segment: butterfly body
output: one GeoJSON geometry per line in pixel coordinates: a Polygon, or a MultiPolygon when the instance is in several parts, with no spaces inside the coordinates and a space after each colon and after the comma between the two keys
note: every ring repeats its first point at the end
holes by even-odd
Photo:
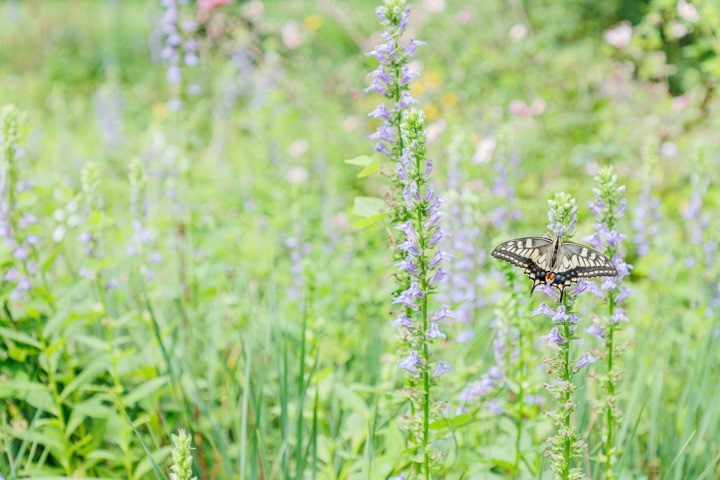
{"type": "Polygon", "coordinates": [[[492,256],[524,269],[524,273],[533,281],[531,296],[538,285],[549,285],[558,289],[562,297],[565,288],[583,278],[613,276],[618,274],[616,267],[607,257],[593,249],[584,245],[568,242],[564,242],[562,237],[558,236],[553,239],[538,237],[527,237],[515,239],[502,243],[493,250],[492,256]]]}

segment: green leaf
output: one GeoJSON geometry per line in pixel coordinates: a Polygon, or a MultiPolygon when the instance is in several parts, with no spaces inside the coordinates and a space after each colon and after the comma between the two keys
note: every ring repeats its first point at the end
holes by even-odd
{"type": "Polygon", "coordinates": [[[124,402],[126,406],[132,405],[146,397],[147,397],[164,386],[168,381],[167,377],[163,376],[149,380],[141,385],[124,397],[124,402]]]}
{"type": "Polygon", "coordinates": [[[42,349],[42,344],[30,336],[24,333],[12,330],[5,328],[0,328],[0,337],[13,340],[19,343],[34,347],[38,349],[42,349]]]}
{"type": "Polygon", "coordinates": [[[346,160],[345,159],[344,163],[357,166],[363,167],[367,167],[374,163],[380,163],[372,156],[366,155],[362,155],[352,159],[346,160]]]}
{"type": "Polygon", "coordinates": [[[369,217],[378,215],[385,206],[385,202],[381,199],[376,197],[355,197],[354,201],[353,212],[355,215],[363,217],[369,217]]]}
{"type": "Polygon", "coordinates": [[[458,428],[473,422],[477,420],[474,416],[467,414],[461,414],[452,418],[437,420],[429,424],[430,429],[435,430],[440,430],[448,428],[452,428],[453,429],[458,428]]]}
{"type": "Polygon", "coordinates": [[[351,223],[351,226],[358,229],[364,228],[372,225],[383,220],[387,216],[384,214],[378,214],[351,223]]]}
{"type": "Polygon", "coordinates": [[[364,168],[357,176],[357,178],[364,178],[375,174],[379,172],[380,170],[380,163],[376,161],[369,165],[364,168]]]}

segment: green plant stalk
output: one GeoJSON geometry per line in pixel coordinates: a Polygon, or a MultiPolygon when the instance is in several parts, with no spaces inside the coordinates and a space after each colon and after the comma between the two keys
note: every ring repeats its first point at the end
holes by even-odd
{"type": "MultiPolygon", "coordinates": [[[[423,363],[422,372],[422,380],[423,388],[422,403],[423,427],[422,438],[423,460],[423,468],[426,480],[431,480],[430,467],[430,458],[429,443],[430,431],[429,427],[430,421],[430,395],[431,391],[430,372],[430,356],[427,339],[428,325],[428,298],[429,294],[427,274],[427,259],[425,254],[419,256],[420,270],[421,274],[420,278],[422,291],[426,293],[423,298],[421,310],[422,328],[421,334],[422,342],[422,359],[423,363]]],[[[416,217],[419,247],[421,251],[425,253],[427,240],[423,231],[423,209],[421,205],[416,206],[416,217]]],[[[420,159],[418,155],[415,160],[416,162],[416,171],[421,171],[420,159]]]]}
{"type": "MultiPolygon", "coordinates": [[[[123,411],[126,409],[123,401],[124,388],[117,370],[117,364],[114,346],[112,340],[112,331],[110,325],[103,319],[101,321],[108,346],[108,352],[110,356],[110,372],[113,382],[113,386],[117,394],[116,401],[123,411]]],[[[121,448],[123,451],[125,468],[129,479],[133,477],[132,458],[128,447],[131,430],[123,423],[123,444],[121,448]]],[[[104,313],[107,315],[109,310],[107,300],[100,275],[98,275],[95,282],[100,300],[103,306],[104,313]]]]}
{"type": "MultiPolygon", "coordinates": [[[[66,432],[67,424],[64,417],[63,410],[63,403],[60,397],[60,394],[49,356],[46,356],[48,382],[55,406],[58,411],[57,418],[59,422],[62,436],[62,444],[65,463],[64,467],[66,476],[72,476],[72,454],[68,449],[66,432]]],[[[43,346],[48,347],[43,342],[43,346]]]]}
{"type": "MultiPolygon", "coordinates": [[[[566,341],[563,347],[563,364],[562,379],[569,387],[570,383],[570,368],[569,364],[570,344],[570,329],[568,323],[564,321],[563,326],[563,331],[566,341]]],[[[563,452],[564,458],[563,473],[563,480],[567,480],[569,476],[571,460],[571,439],[565,435],[564,440],[564,448],[563,452]]],[[[563,399],[563,425],[568,432],[571,427],[571,413],[567,406],[571,396],[570,391],[566,389],[563,399]]]]}
{"type": "MultiPolygon", "coordinates": [[[[605,479],[612,478],[613,436],[614,423],[613,400],[616,385],[613,372],[614,352],[614,338],[615,324],[610,321],[608,329],[608,336],[606,341],[607,347],[607,399],[606,424],[605,459],[605,479]]],[[[609,316],[612,316],[615,308],[615,303],[614,292],[609,292],[609,316]]]]}
{"type": "MultiPolygon", "coordinates": [[[[565,342],[561,345],[562,351],[562,368],[560,377],[565,386],[561,399],[561,406],[563,419],[562,424],[565,431],[563,434],[563,462],[561,474],[562,480],[568,480],[570,476],[572,457],[572,444],[573,440],[569,433],[572,427],[571,419],[572,409],[569,405],[572,399],[570,358],[571,340],[571,333],[569,321],[564,321],[562,325],[565,342]]],[[[562,304],[565,308],[565,313],[569,316],[572,312],[572,306],[568,302],[568,296],[564,295],[562,304]]]]}

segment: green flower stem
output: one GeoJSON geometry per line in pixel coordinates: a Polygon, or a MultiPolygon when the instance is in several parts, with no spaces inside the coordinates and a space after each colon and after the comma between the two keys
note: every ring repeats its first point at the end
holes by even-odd
{"type": "MultiPolygon", "coordinates": [[[[608,328],[606,343],[607,347],[607,400],[606,421],[605,462],[605,479],[613,478],[612,468],[613,448],[614,412],[615,381],[613,372],[614,352],[614,340],[615,324],[610,322],[608,328]]],[[[615,297],[614,292],[610,292],[608,297],[609,313],[610,318],[613,314],[615,309],[615,297]]]]}
{"type": "MultiPolygon", "coordinates": [[[[421,314],[422,322],[421,340],[422,342],[422,356],[423,366],[422,370],[423,388],[422,404],[423,418],[423,434],[422,438],[423,460],[423,468],[426,480],[431,480],[430,467],[429,434],[430,412],[430,392],[431,388],[430,375],[430,356],[427,339],[428,326],[428,301],[429,293],[427,273],[427,259],[425,255],[421,255],[419,261],[421,274],[420,278],[422,290],[425,294],[423,297],[421,314]]],[[[424,210],[419,204],[416,210],[418,239],[421,252],[426,252],[426,240],[423,227],[424,210]]],[[[420,156],[415,157],[416,165],[416,171],[421,171],[420,156]]]]}

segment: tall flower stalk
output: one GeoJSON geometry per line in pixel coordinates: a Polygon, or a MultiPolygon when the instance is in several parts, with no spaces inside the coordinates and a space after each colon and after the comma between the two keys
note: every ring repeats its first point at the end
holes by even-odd
{"type": "MultiPolygon", "coordinates": [[[[577,295],[586,289],[584,282],[564,295],[561,302],[558,293],[548,288],[541,289],[558,303],[554,309],[543,302],[533,315],[544,315],[551,319],[553,324],[552,330],[541,338],[552,351],[551,357],[545,360],[548,366],[548,372],[555,378],[544,386],[557,403],[557,411],[546,413],[555,426],[555,435],[547,439],[549,447],[545,456],[550,459],[554,478],[564,480],[584,478],[581,470],[573,467],[572,458],[582,456],[585,448],[585,444],[572,422],[572,415],[575,409],[574,393],[580,388],[573,382],[573,375],[598,359],[589,353],[584,353],[579,359],[572,361],[572,342],[578,338],[576,334],[578,318],[573,309],[577,295]]],[[[555,195],[554,200],[549,200],[548,229],[553,235],[560,236],[567,240],[573,236],[577,217],[577,208],[575,198],[562,192],[555,195]]]]}
{"type": "Polygon", "coordinates": [[[413,469],[421,478],[430,479],[432,468],[440,462],[440,452],[432,449],[430,434],[430,423],[438,414],[438,406],[433,404],[431,394],[432,385],[451,368],[445,363],[432,359],[431,344],[446,335],[440,330],[439,322],[454,315],[446,305],[432,312],[431,297],[436,294],[437,288],[448,274],[439,266],[449,255],[439,248],[440,241],[449,234],[441,227],[440,199],[430,181],[433,164],[427,156],[427,145],[425,117],[422,111],[409,107],[418,101],[411,97],[408,90],[410,81],[418,75],[407,66],[420,42],[412,39],[403,44],[401,38],[406,29],[410,10],[406,0],[387,0],[375,10],[377,17],[386,29],[382,35],[384,42],[367,54],[378,60],[380,64],[370,75],[372,83],[367,90],[381,94],[391,102],[389,108],[384,102],[369,115],[384,121],[371,138],[377,140],[376,151],[389,157],[395,164],[395,170],[388,174],[394,191],[387,199],[387,210],[396,230],[401,232],[400,238],[391,238],[399,271],[396,277],[398,287],[393,302],[398,308],[393,324],[399,328],[405,352],[397,365],[410,375],[409,387],[406,391],[411,407],[406,419],[415,463],[413,469]]]}
{"type": "Polygon", "coordinates": [[[398,247],[404,258],[398,264],[400,271],[409,273],[411,285],[396,296],[392,302],[405,308],[396,321],[409,352],[398,364],[411,374],[409,397],[413,411],[420,414],[409,418],[409,429],[423,461],[419,467],[423,478],[431,479],[431,467],[439,461],[440,455],[431,449],[429,423],[438,413],[432,405],[431,386],[451,368],[443,362],[435,362],[431,356],[430,347],[434,341],[445,336],[440,329],[439,322],[453,315],[447,306],[441,306],[436,312],[431,312],[430,297],[437,293],[437,288],[448,274],[439,266],[448,255],[437,246],[447,232],[439,225],[441,217],[438,209],[442,202],[428,179],[432,170],[432,163],[426,156],[425,114],[418,110],[410,110],[403,121],[402,134],[405,147],[402,159],[398,166],[399,176],[403,184],[403,195],[409,218],[395,227],[404,234],[404,240],[398,247]]]}
{"type": "Polygon", "coordinates": [[[627,205],[624,196],[625,187],[619,184],[617,175],[612,167],[603,167],[595,178],[598,187],[594,189],[595,199],[588,204],[596,219],[593,234],[590,238],[590,243],[612,260],[618,271],[618,276],[605,278],[601,284],[599,296],[607,301],[608,309],[606,318],[596,321],[588,331],[602,341],[607,371],[605,375],[598,375],[598,381],[605,388],[606,398],[600,407],[604,417],[603,429],[604,433],[604,473],[606,479],[614,478],[613,467],[613,459],[616,454],[614,432],[620,419],[621,412],[617,404],[617,388],[621,378],[618,360],[624,349],[617,345],[616,332],[622,329],[628,320],[625,311],[621,306],[631,292],[621,281],[629,275],[632,266],[625,263],[622,253],[622,243],[627,237],[617,230],[617,223],[624,213],[627,205]]]}

